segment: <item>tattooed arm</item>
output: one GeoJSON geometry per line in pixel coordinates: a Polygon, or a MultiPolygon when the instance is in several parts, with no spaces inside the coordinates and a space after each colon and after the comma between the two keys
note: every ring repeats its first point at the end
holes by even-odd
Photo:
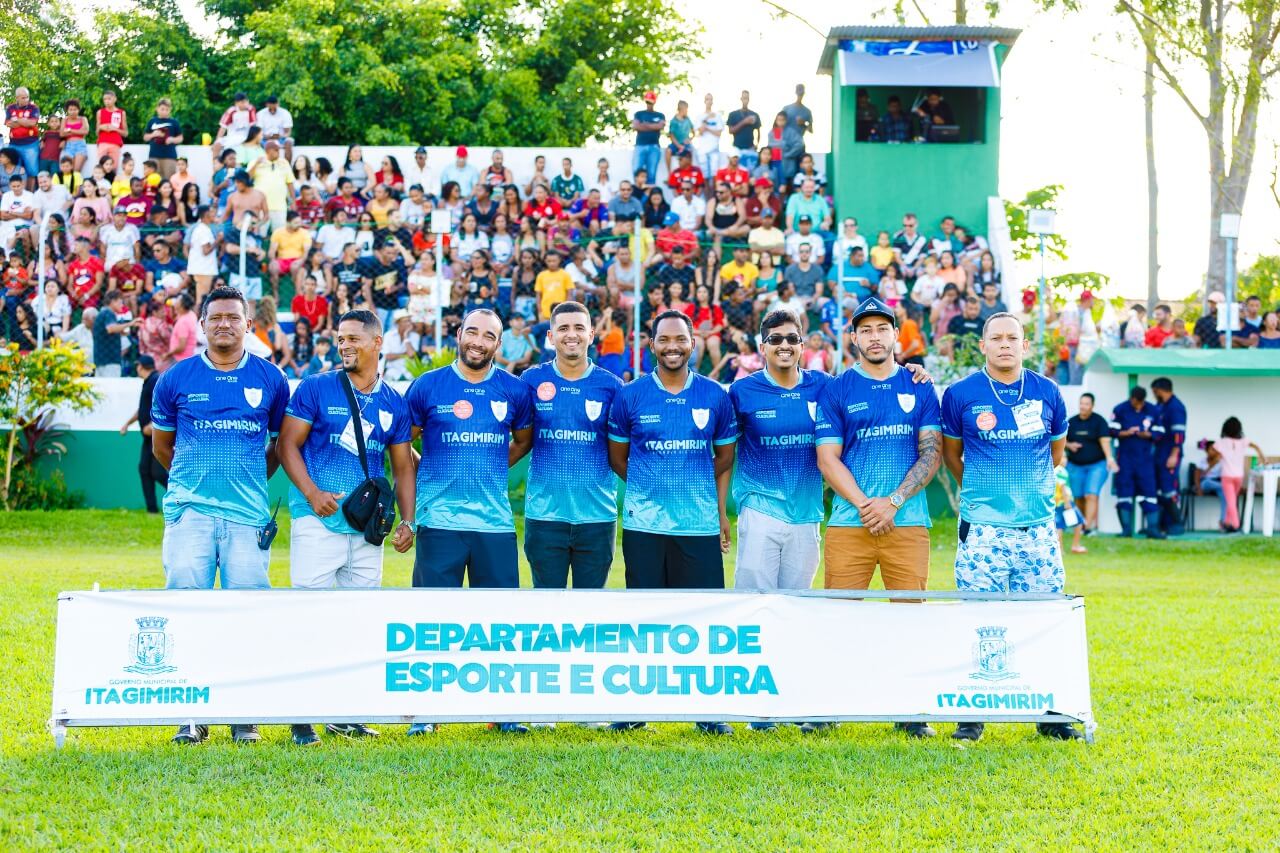
{"type": "MultiPolygon", "coordinates": [[[[918,460],[909,470],[895,492],[901,495],[905,501],[923,489],[936,473],[941,463],[941,452],[942,440],[940,430],[919,430],[918,439],[918,460]]],[[[863,523],[873,535],[880,535],[893,529],[897,508],[893,506],[888,497],[873,498],[860,509],[860,516],[863,523]]]]}

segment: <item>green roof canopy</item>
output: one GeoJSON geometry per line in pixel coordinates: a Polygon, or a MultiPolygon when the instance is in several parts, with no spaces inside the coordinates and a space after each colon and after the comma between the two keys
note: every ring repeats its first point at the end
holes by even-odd
{"type": "Polygon", "coordinates": [[[1280,376],[1280,350],[1241,349],[1228,351],[1208,349],[1147,349],[1143,348],[1125,349],[1100,349],[1089,362],[1088,370],[1105,370],[1113,373],[1132,374],[1152,374],[1233,377],[1268,376],[1280,376]]]}

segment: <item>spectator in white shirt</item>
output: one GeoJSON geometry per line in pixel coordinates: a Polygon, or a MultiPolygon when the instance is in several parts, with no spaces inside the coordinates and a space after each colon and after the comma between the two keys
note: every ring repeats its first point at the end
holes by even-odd
{"type": "Polygon", "coordinates": [[[709,186],[719,166],[720,159],[719,154],[720,138],[725,129],[724,120],[713,107],[713,96],[708,93],[704,98],[705,112],[698,120],[693,141],[693,146],[698,156],[698,164],[706,177],[709,186]]]}
{"type": "Polygon", "coordinates": [[[813,231],[811,216],[804,214],[799,217],[797,231],[793,232],[787,236],[785,246],[785,255],[792,262],[799,258],[799,250],[802,245],[808,245],[811,250],[811,260],[820,266],[824,264],[825,254],[825,248],[821,235],[813,231]]]}
{"type": "Polygon", "coordinates": [[[706,213],[706,202],[702,197],[694,194],[693,182],[686,181],[681,184],[681,193],[673,199],[670,205],[670,210],[678,216],[683,229],[696,232],[700,230],[706,213]]]}
{"type": "Polygon", "coordinates": [[[406,367],[407,360],[417,354],[421,336],[414,329],[410,313],[405,309],[398,309],[393,312],[391,326],[384,335],[381,353],[384,360],[383,379],[391,382],[408,380],[410,376],[406,367]]]}
{"type": "Polygon", "coordinates": [[[280,106],[276,95],[267,96],[263,110],[257,114],[258,124],[262,128],[264,146],[267,141],[277,141],[284,148],[286,160],[292,162],[294,141],[292,136],[293,118],[288,110],[280,106]]]}
{"type": "Polygon", "coordinates": [[[137,247],[141,237],[137,227],[127,222],[127,212],[122,206],[114,209],[112,222],[99,228],[100,253],[104,260],[105,270],[111,270],[122,260],[136,260],[139,256],[137,247]]]}
{"type": "Polygon", "coordinates": [[[847,217],[843,220],[841,233],[834,243],[833,258],[847,258],[851,250],[856,247],[860,247],[865,254],[869,248],[865,237],[858,232],[858,224],[855,217],[847,217]]]}
{"type": "Polygon", "coordinates": [[[93,307],[88,307],[83,311],[81,323],[75,326],[61,336],[62,340],[78,347],[84,352],[88,363],[93,363],[94,345],[94,326],[99,310],[93,307]]]}
{"type": "Polygon", "coordinates": [[[71,195],[65,186],[53,183],[48,172],[38,172],[37,179],[38,188],[34,194],[33,204],[35,209],[35,218],[32,223],[38,226],[49,213],[66,214],[73,202],[71,195]]]}
{"type": "Polygon", "coordinates": [[[348,218],[345,210],[337,209],[334,213],[332,222],[324,224],[318,231],[315,242],[321,247],[326,258],[330,261],[336,261],[342,256],[343,246],[356,242],[355,229],[348,226],[348,218]]]}
{"type": "Polygon", "coordinates": [[[426,196],[433,198],[438,198],[440,194],[440,180],[433,169],[428,166],[427,159],[428,149],[420,145],[415,151],[413,160],[402,168],[405,186],[410,188],[415,185],[419,185],[426,196]]]}
{"type": "Polygon", "coordinates": [[[614,191],[609,172],[609,159],[601,157],[597,162],[598,172],[594,182],[587,184],[588,192],[593,189],[599,191],[601,203],[607,205],[614,196],[614,191]]]}
{"type": "Polygon", "coordinates": [[[10,177],[9,191],[0,196],[0,247],[7,257],[14,249],[19,239],[23,240],[29,251],[33,246],[29,231],[35,215],[34,195],[26,191],[22,174],[15,174],[10,177]]]}

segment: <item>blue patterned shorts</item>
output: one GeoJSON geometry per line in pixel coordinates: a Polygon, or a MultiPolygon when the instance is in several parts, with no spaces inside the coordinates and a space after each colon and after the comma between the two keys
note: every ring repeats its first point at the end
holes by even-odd
{"type": "Polygon", "coordinates": [[[955,561],[955,577],[958,590],[989,592],[1028,592],[1061,593],[1064,587],[1064,573],[1059,536],[1052,521],[1023,529],[971,523],[961,521],[961,533],[967,527],[967,534],[958,542],[955,561]]]}

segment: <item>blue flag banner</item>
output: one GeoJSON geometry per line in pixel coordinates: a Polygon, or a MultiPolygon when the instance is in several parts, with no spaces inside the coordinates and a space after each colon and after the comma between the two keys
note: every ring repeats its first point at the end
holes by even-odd
{"type": "Polygon", "coordinates": [[[839,72],[841,85],[888,85],[995,88],[999,86],[999,70],[994,50],[996,43],[967,40],[910,41],[865,41],[843,40],[839,46],[839,72]]]}

